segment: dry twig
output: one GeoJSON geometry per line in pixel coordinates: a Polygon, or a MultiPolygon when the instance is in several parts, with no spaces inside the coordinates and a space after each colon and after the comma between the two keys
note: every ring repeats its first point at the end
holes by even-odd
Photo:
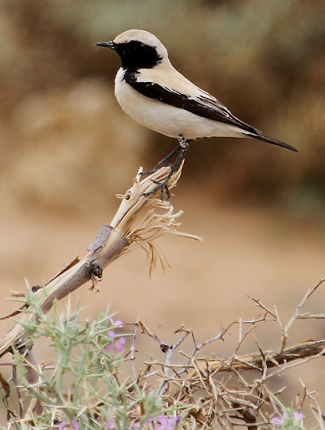
{"type": "MultiPolygon", "coordinates": [[[[270,380],[290,369],[325,355],[325,339],[319,340],[309,340],[278,351],[263,351],[256,338],[255,340],[259,352],[239,356],[239,348],[254,328],[261,322],[275,322],[278,318],[278,313],[271,311],[257,299],[253,299],[257,306],[263,309],[265,315],[248,321],[244,320],[239,320],[232,323],[224,329],[215,337],[200,344],[195,341],[195,336],[191,330],[186,330],[186,334],[190,334],[194,345],[194,352],[190,355],[180,351],[181,356],[185,357],[189,360],[184,364],[180,363],[172,363],[168,355],[169,351],[173,351],[185,340],[185,336],[173,346],[163,349],[167,354],[165,362],[154,360],[146,361],[147,370],[151,373],[144,372],[139,379],[139,384],[150,376],[156,375],[161,379],[162,394],[172,403],[176,400],[191,407],[187,420],[188,428],[195,424],[207,429],[219,427],[225,429],[231,429],[243,424],[248,429],[274,429],[269,418],[275,414],[282,416],[283,412],[270,395],[268,385],[270,380]],[[202,357],[202,351],[206,345],[219,340],[224,340],[224,336],[233,326],[239,324],[239,340],[233,356],[221,358],[216,357],[210,358],[202,357]],[[243,333],[243,323],[252,325],[247,332],[243,333]],[[252,372],[260,377],[252,379],[252,372]]],[[[294,409],[300,411],[304,403],[309,399],[313,411],[321,428],[323,428],[323,416],[314,394],[309,392],[304,386],[304,392],[300,402],[294,409]]],[[[281,323],[278,324],[281,330],[280,336],[283,340],[283,332],[287,334],[294,321],[299,318],[301,308],[322,283],[322,279],[317,285],[308,291],[284,329],[281,323]]],[[[137,321],[143,333],[161,345],[165,345],[143,322],[137,321]]],[[[277,397],[284,391],[284,387],[277,389],[277,397]]],[[[181,328],[176,333],[185,329],[181,328]]]]}
{"type": "MultiPolygon", "coordinates": [[[[155,194],[143,195],[151,192],[155,187],[155,181],[162,181],[169,173],[169,167],[164,167],[153,174],[144,179],[141,174],[142,168],[138,172],[133,185],[122,197],[122,202],[115,216],[110,225],[104,224],[88,248],[88,254],[81,259],[77,257],[70,262],[42,288],[38,287],[37,295],[42,304],[43,312],[49,312],[55,300],[59,301],[88,281],[92,280],[92,289],[97,287],[97,283],[101,279],[103,270],[118,257],[132,250],[139,245],[147,251],[150,273],[156,267],[157,261],[161,261],[164,266],[164,261],[156,247],[155,240],[166,234],[174,234],[201,240],[198,237],[178,232],[179,223],[175,222],[183,212],[174,213],[174,207],[168,202],[159,200],[155,194]],[[44,296],[43,288],[48,293],[44,296]]],[[[23,325],[33,316],[24,314],[10,332],[0,339],[0,356],[10,351],[12,345],[23,342],[28,334],[22,340],[23,325]]],[[[169,183],[170,190],[175,187],[180,176],[183,162],[178,171],[174,173],[169,183]]]]}

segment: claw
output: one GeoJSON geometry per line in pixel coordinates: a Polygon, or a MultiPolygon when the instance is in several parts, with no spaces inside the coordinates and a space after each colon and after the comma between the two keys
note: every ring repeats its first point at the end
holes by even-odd
{"type": "Polygon", "coordinates": [[[169,200],[170,196],[171,196],[170,191],[168,187],[168,183],[170,178],[169,174],[165,181],[161,182],[159,182],[154,180],[153,182],[158,185],[152,191],[142,194],[146,197],[155,193],[160,189],[160,197],[161,201],[164,201],[164,193],[166,193],[167,200],[169,200]]]}
{"type": "Polygon", "coordinates": [[[170,172],[167,176],[165,180],[161,182],[153,181],[157,186],[153,191],[142,194],[145,196],[148,196],[154,193],[161,189],[160,198],[163,202],[164,198],[164,194],[166,191],[167,201],[170,197],[170,192],[168,187],[168,183],[171,177],[176,170],[180,163],[184,157],[189,147],[189,141],[185,139],[181,134],[178,138],[179,142],[179,146],[175,149],[166,157],[157,164],[152,170],[140,173],[142,174],[152,174],[159,170],[162,167],[170,167],[170,172]],[[167,162],[170,158],[178,152],[179,153],[174,164],[168,163],[167,162]]]}

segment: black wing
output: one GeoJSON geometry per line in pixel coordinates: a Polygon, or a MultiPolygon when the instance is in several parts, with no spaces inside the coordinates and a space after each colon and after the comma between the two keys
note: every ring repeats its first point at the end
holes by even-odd
{"type": "Polygon", "coordinates": [[[195,114],[209,119],[234,125],[244,130],[254,134],[260,134],[258,130],[236,118],[233,114],[216,99],[212,99],[203,95],[195,98],[191,98],[186,95],[152,82],[139,82],[134,79],[129,79],[125,75],[125,80],[130,86],[143,95],[150,98],[158,100],[169,105],[183,109],[195,114]]]}
{"type": "Polygon", "coordinates": [[[190,112],[205,118],[217,121],[236,126],[242,130],[247,136],[298,152],[296,148],[283,142],[277,140],[263,135],[260,131],[235,117],[225,106],[216,99],[208,96],[205,96],[202,90],[202,96],[191,98],[186,95],[153,82],[138,82],[135,78],[134,74],[128,75],[126,72],[124,79],[130,86],[143,95],[150,98],[155,99],[170,105],[190,112]]]}

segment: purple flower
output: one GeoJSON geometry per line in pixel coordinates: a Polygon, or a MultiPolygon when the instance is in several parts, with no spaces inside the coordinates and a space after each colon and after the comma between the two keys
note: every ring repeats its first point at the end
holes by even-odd
{"type": "Polygon", "coordinates": [[[284,420],[284,416],[286,413],[281,417],[275,417],[271,418],[271,423],[275,425],[276,426],[282,425],[284,420]]]}
{"type": "MultiPolygon", "coordinates": [[[[155,422],[154,426],[154,430],[175,430],[180,420],[180,416],[169,418],[167,416],[163,415],[159,416],[154,419],[152,418],[148,419],[145,423],[145,425],[148,425],[155,422]]],[[[139,428],[140,426],[140,422],[138,421],[133,424],[133,428],[139,428]]]]}
{"type": "Polygon", "coordinates": [[[116,340],[116,335],[114,331],[113,330],[109,330],[107,334],[112,340],[112,342],[107,346],[107,350],[109,351],[116,347],[117,351],[121,354],[124,350],[124,346],[126,342],[126,337],[124,336],[122,336],[117,339],[116,340]]]}
{"type": "Polygon", "coordinates": [[[160,425],[156,427],[155,426],[155,430],[175,430],[180,420],[180,416],[169,418],[167,416],[163,415],[164,416],[157,417],[157,420],[160,425]]]}
{"type": "Polygon", "coordinates": [[[282,416],[283,417],[273,417],[270,422],[276,426],[284,426],[284,428],[289,428],[289,425],[295,424],[299,424],[301,420],[306,416],[300,412],[296,411],[295,411],[289,416],[288,412],[284,412],[282,416]]]}
{"type": "MultiPolygon", "coordinates": [[[[133,428],[139,428],[140,426],[140,421],[136,421],[135,423],[134,421],[133,428]]],[[[147,425],[153,422],[154,420],[155,419],[152,418],[148,419],[145,423],[145,425],[147,425]]]]}
{"type": "MultiPolygon", "coordinates": [[[[72,420],[72,425],[74,430],[79,430],[79,426],[76,420],[72,420]]],[[[59,426],[59,430],[62,430],[69,425],[68,424],[66,421],[63,421],[59,426]]]]}
{"type": "Polygon", "coordinates": [[[305,415],[300,412],[296,411],[294,411],[293,413],[294,419],[297,421],[301,421],[304,417],[305,419],[305,415]]]}
{"type": "Polygon", "coordinates": [[[115,430],[116,428],[114,424],[114,419],[112,418],[110,418],[106,424],[106,428],[108,429],[115,430]]]}
{"type": "Polygon", "coordinates": [[[123,322],[121,320],[117,320],[114,322],[113,318],[109,318],[109,320],[114,328],[122,328],[123,326],[123,322]]]}

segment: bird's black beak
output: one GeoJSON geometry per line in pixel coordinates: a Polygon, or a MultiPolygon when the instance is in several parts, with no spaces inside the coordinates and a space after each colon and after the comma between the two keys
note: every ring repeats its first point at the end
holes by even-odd
{"type": "Polygon", "coordinates": [[[106,47],[114,50],[115,48],[116,50],[116,44],[112,41],[108,41],[110,42],[99,42],[94,45],[97,46],[106,47]]]}

